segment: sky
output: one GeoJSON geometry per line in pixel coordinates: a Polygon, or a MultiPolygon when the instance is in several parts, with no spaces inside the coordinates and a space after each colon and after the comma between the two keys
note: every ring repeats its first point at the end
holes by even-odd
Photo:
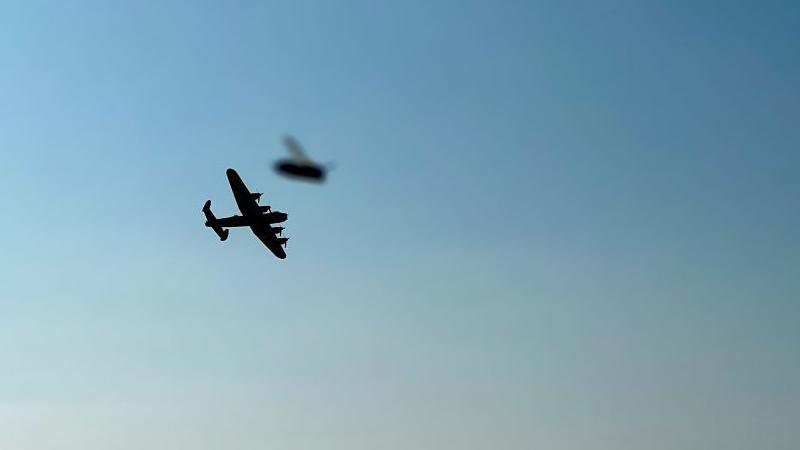
{"type": "Polygon", "coordinates": [[[218,2],[167,0],[158,2],[0,0],[0,413],[0,447],[17,450],[166,449],[554,449],[791,449],[800,439],[800,131],[800,5],[786,1],[432,1],[378,2],[252,1],[218,2]],[[288,259],[276,260],[247,230],[235,229],[224,244],[203,224],[202,205],[209,198],[218,217],[237,213],[225,176],[230,166],[276,210],[287,211],[288,259]],[[320,186],[291,182],[271,171],[285,133],[294,134],[314,158],[336,163],[328,183],[320,186]]]}

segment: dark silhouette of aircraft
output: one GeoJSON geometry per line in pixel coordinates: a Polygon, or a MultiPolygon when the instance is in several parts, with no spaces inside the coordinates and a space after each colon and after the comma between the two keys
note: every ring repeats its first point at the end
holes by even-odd
{"type": "Polygon", "coordinates": [[[238,215],[217,219],[210,209],[211,200],[207,200],[202,210],[206,218],[205,226],[212,228],[223,242],[227,239],[229,232],[225,227],[250,227],[253,232],[275,256],[281,259],[287,258],[283,247],[287,244],[288,238],[280,237],[285,227],[272,227],[272,224],[284,222],[288,217],[286,213],[271,210],[269,205],[262,206],[258,204],[263,193],[251,193],[245,185],[235,170],[230,168],[225,171],[235,199],[242,216],[238,215]]]}
{"type": "Polygon", "coordinates": [[[274,165],[275,170],[280,174],[292,178],[319,183],[324,182],[329,167],[313,161],[308,157],[296,139],[288,135],[284,137],[284,143],[292,157],[279,160],[274,165]]]}

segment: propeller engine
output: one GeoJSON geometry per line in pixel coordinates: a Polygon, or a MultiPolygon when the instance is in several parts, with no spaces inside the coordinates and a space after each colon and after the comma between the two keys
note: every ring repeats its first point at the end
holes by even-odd
{"type": "Polygon", "coordinates": [[[260,202],[260,199],[263,194],[264,193],[251,193],[251,196],[257,203],[260,202]]]}
{"type": "Polygon", "coordinates": [[[273,230],[274,233],[278,235],[282,235],[282,231],[286,228],[282,227],[274,227],[273,230]]]}
{"type": "Polygon", "coordinates": [[[268,224],[280,223],[286,221],[288,217],[286,213],[281,212],[277,211],[274,211],[263,215],[264,219],[268,224]]]}

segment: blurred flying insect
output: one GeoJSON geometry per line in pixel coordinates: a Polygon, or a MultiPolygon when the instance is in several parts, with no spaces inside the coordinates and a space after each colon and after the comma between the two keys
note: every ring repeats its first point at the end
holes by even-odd
{"type": "Polygon", "coordinates": [[[332,164],[321,164],[310,159],[299,143],[294,137],[287,135],[283,140],[287,149],[290,154],[289,158],[280,159],[273,165],[276,172],[287,177],[305,181],[320,183],[324,182],[328,171],[332,168],[332,164]]]}

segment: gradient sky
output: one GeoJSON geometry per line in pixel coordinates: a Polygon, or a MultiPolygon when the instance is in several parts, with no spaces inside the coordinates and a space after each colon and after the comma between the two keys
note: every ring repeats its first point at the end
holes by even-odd
{"type": "Polygon", "coordinates": [[[800,69],[800,7],[797,2],[597,1],[211,2],[3,1],[0,11],[0,448],[13,450],[500,449],[794,449],[800,439],[800,69]],[[224,244],[203,226],[202,203],[210,197],[218,217],[236,212],[223,171],[232,166],[277,209],[287,211],[288,259],[279,262],[246,230],[234,230],[224,244]],[[316,159],[338,163],[328,185],[316,186],[288,182],[271,172],[271,162],[284,154],[279,137],[294,133],[316,159]]]}

